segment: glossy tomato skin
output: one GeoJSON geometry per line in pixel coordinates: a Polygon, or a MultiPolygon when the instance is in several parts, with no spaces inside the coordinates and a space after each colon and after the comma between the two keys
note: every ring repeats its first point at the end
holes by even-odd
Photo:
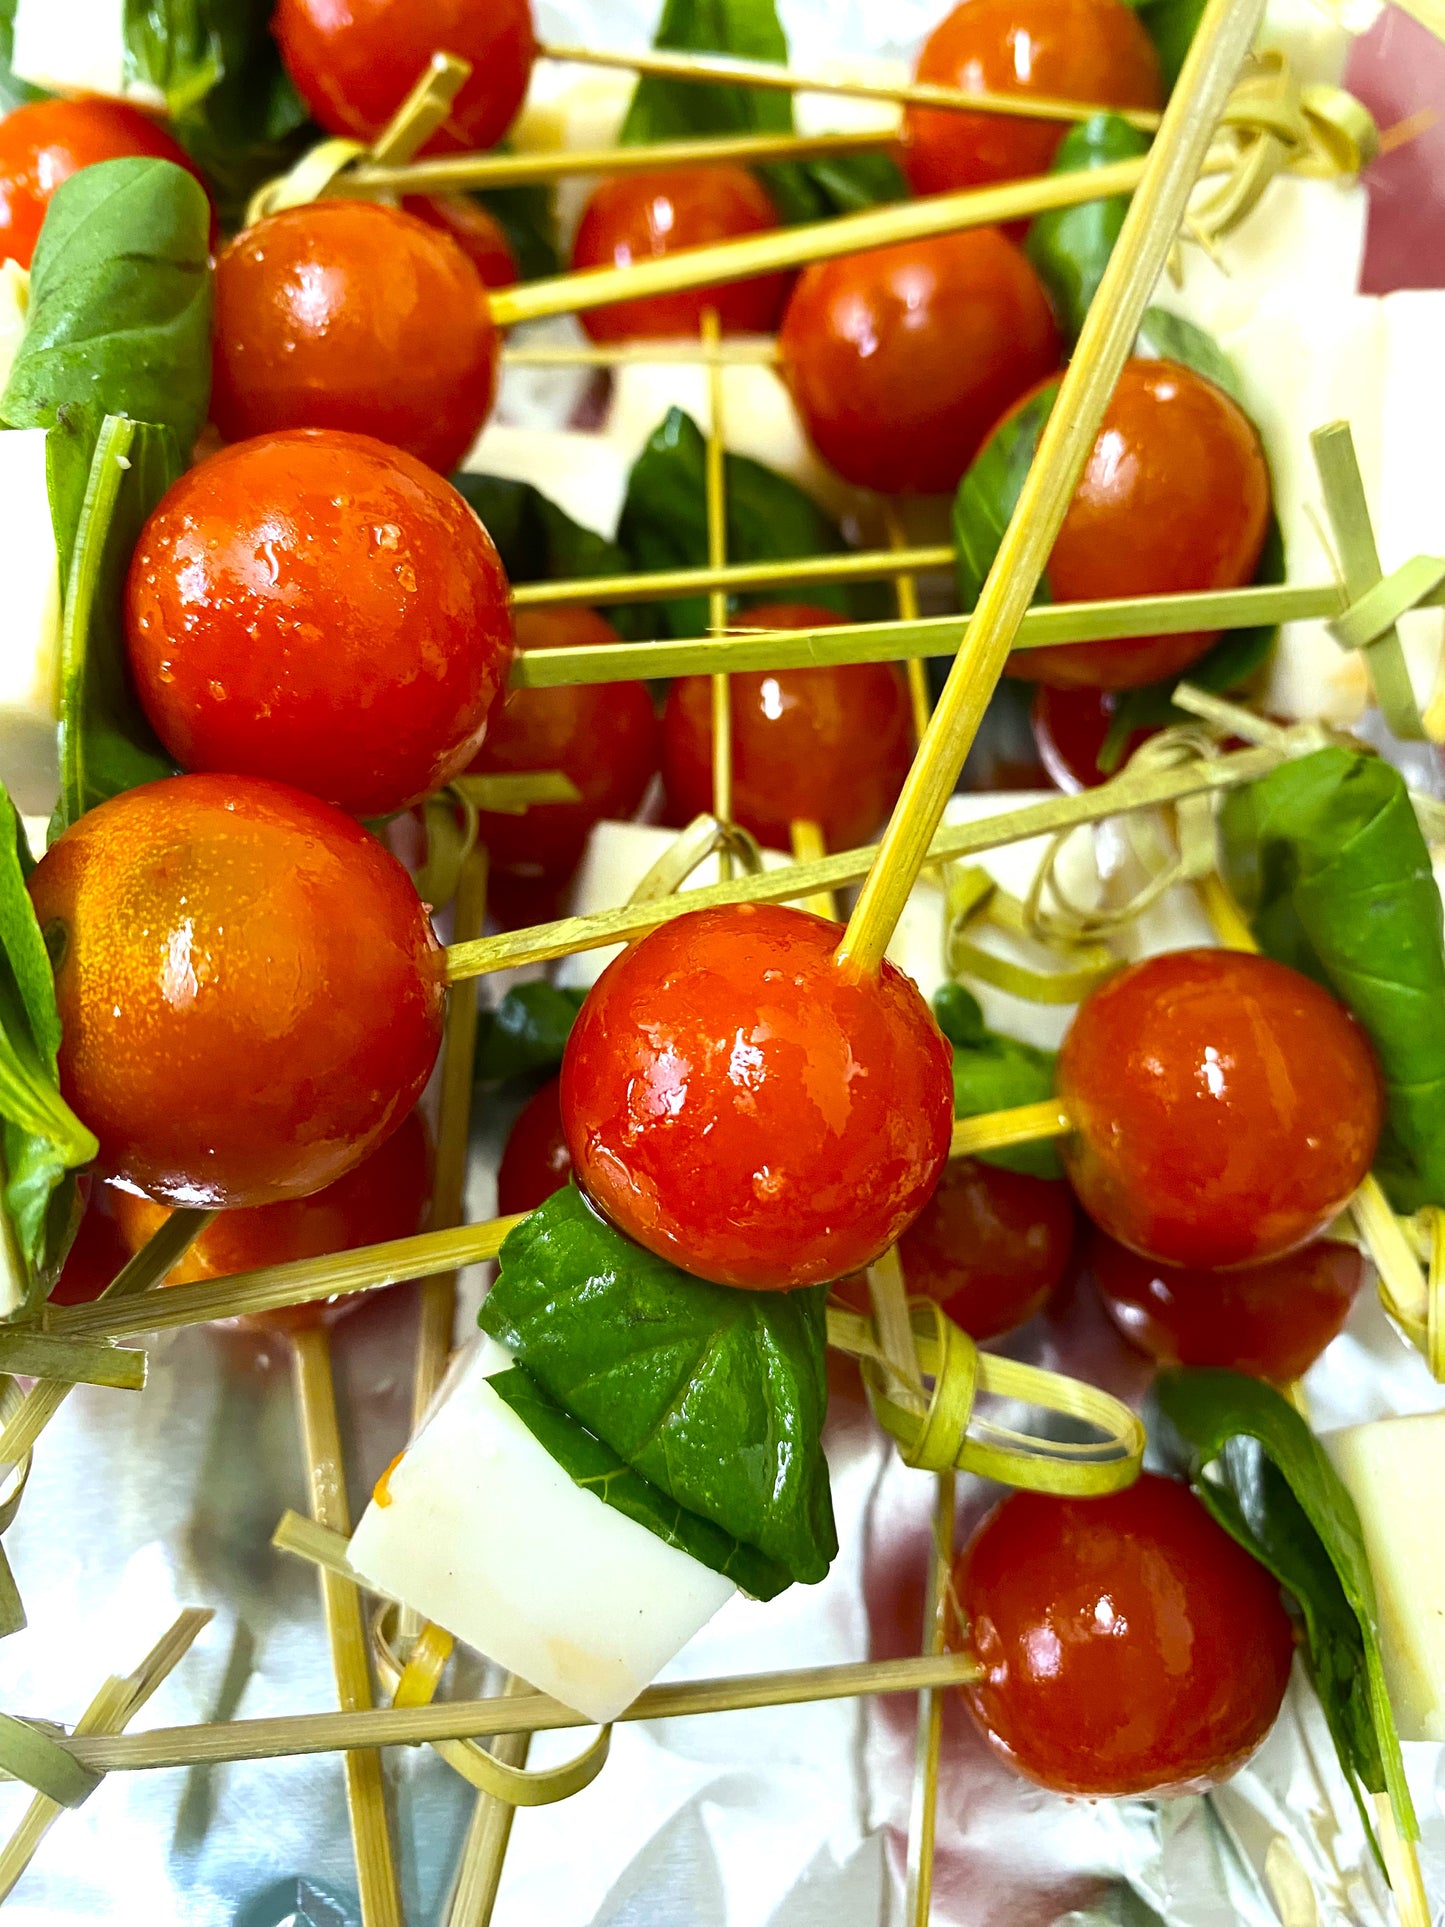
{"type": "MultiPolygon", "coordinates": [[[[482,750],[471,766],[474,773],[562,770],[582,793],[577,803],[534,804],[521,815],[481,812],[480,833],[496,868],[544,878],[567,877],[581,858],[592,825],[603,819],[629,819],[640,805],[658,765],[660,728],[647,685],[637,681],[508,691],[493,714],[482,750]]],[[[516,643],[519,650],[600,646],[620,640],[613,627],[591,609],[566,606],[517,612],[516,643]]]]}
{"type": "MultiPolygon", "coordinates": [[[[788,849],[790,824],[801,818],[818,823],[830,851],[854,847],[878,829],[896,800],[912,756],[912,728],[905,675],[898,664],[874,663],[734,674],[731,679],[733,818],[766,846],[788,849]]],[[[683,823],[713,808],[711,679],[700,675],[673,681],[663,718],[663,773],[671,817],[683,823]]],[[[802,603],[759,606],[734,619],[736,628],[808,629],[841,623],[836,612],[802,603]]]]}
{"type": "Polygon", "coordinates": [[[28,270],[51,197],[63,181],[86,166],[117,158],[133,157],[166,159],[182,167],[205,187],[206,183],[184,149],[155,121],[129,104],[97,98],[44,100],[22,105],[0,119],[0,258],[11,257],[28,270]]]}
{"type": "Polygon", "coordinates": [[[472,761],[506,673],[512,642],[508,583],[494,546],[474,513],[451,486],[413,457],[368,438],[327,430],[299,430],[226,448],[187,473],[164,498],[144,528],[131,565],[126,592],[126,645],[138,695],[161,741],[185,769],[239,772],[293,783],[361,817],[383,817],[434,791],[472,761]]]}
{"type": "Polygon", "coordinates": [[[1053,783],[1070,794],[1100,785],[1127,762],[1135,749],[1158,729],[1132,730],[1121,748],[1115,771],[1101,770],[1099,762],[1119,701],[1117,692],[1089,688],[1064,689],[1041,683],[1036,689],[1030,711],[1031,726],[1042,764],[1053,783]]]}
{"type": "Polygon", "coordinates": [[[109,1207],[109,1188],[95,1186],[84,1211],[58,1280],[47,1301],[53,1305],[68,1306],[93,1302],[113,1282],[132,1254],[109,1207]]]}
{"type": "Polygon", "coordinates": [[[1044,288],[1020,250],[996,229],[980,229],[897,245],[810,266],[801,274],[787,308],[779,338],[783,375],[814,446],[847,481],[887,493],[942,493],[955,488],[991,428],[1012,402],[1057,368],[1062,344],[1044,288]]]}
{"type": "Polygon", "coordinates": [[[521,277],[515,255],[502,225],[480,201],[466,195],[438,197],[405,197],[400,205],[405,213],[449,235],[464,252],[488,289],[515,285],[521,277]]]}
{"type": "MultiPolygon", "coordinates": [[[[963,0],[929,36],[915,68],[918,81],[977,92],[1034,94],[1116,107],[1152,108],[1162,104],[1162,84],[1155,50],[1136,13],[1121,0],[963,0]]],[[[914,190],[921,194],[947,192],[1046,172],[1067,127],[1064,122],[909,107],[904,120],[904,166],[914,190]]]]}
{"type": "Polygon", "coordinates": [[[573,1168],[562,1121],[559,1076],[543,1084],[520,1111],[511,1129],[499,1167],[497,1183],[498,1215],[505,1216],[531,1211],[568,1183],[573,1168]]]}
{"type": "Polygon", "coordinates": [[[1237,1270],[1214,1272],[1161,1265],[1135,1254],[1094,1228],[1088,1250],[1088,1266],[1109,1316],[1126,1338],[1164,1366],[1220,1367],[1286,1385],[1302,1375],[1343,1327],[1364,1277],[1365,1261],[1354,1245],[1322,1239],[1271,1261],[1237,1270]]]}
{"type": "MultiPolygon", "coordinates": [[[[1257,431],[1236,403],[1212,383],[1176,362],[1136,359],[1126,365],[1046,568],[1050,597],[1059,602],[1240,587],[1252,581],[1268,533],[1271,497],[1269,469],[1257,431]]],[[[1217,632],[1193,632],[1017,652],[1009,661],[1011,675],[1063,687],[1132,688],[1176,673],[1195,661],[1217,640],[1217,632]]]]}
{"type": "MultiPolygon", "coordinates": [[[[775,207],[759,181],[744,168],[708,166],[617,177],[602,184],[587,202],[573,249],[573,269],[621,266],[777,228],[780,224],[775,207]]],[[[788,277],[778,274],[723,285],[631,300],[584,312],[580,319],[594,342],[698,335],[705,309],[716,309],[724,333],[769,332],[775,328],[787,293],[788,277]]]]}
{"type": "Polygon", "coordinates": [[[439,50],[469,61],[472,71],[441,128],[424,147],[427,153],[491,147],[505,134],[525,96],[536,48],[529,0],[347,0],[279,0],[271,24],[287,70],[315,119],[330,133],[371,141],[382,131],[439,50]]]}
{"type": "Polygon", "coordinates": [[[368,435],[405,450],[443,474],[459,466],[490,413],[496,387],[499,345],[481,276],[459,243],[443,229],[379,204],[337,199],[287,209],[246,229],[221,252],[216,265],[213,420],[231,442],[296,428],[326,428],[368,435]]]}
{"type": "Polygon", "coordinates": [[[1383,1118],[1383,1088],[1369,1038],[1345,1008],[1312,981],[1267,958],[1221,950],[1185,950],[1154,957],[1112,978],[1081,1004],[1058,1058],[1058,1092],[1076,1127],[1059,1145],[1066,1169],[1089,1216],[1121,1244],[1162,1263],[1209,1269],[1258,1263],[1308,1243],[1342,1210],[1371,1165],[1383,1118]]]}
{"type": "Polygon", "coordinates": [[[798,910],[756,904],[699,911],[674,918],[631,947],[605,971],[582,1008],[563,1059],[561,1103],[565,1132],[579,1182],[603,1213],[631,1238],[684,1269],[721,1283],[756,1289],[788,1289],[835,1278],[865,1266],[892,1244],[926,1202],[948,1152],[952,1123],[951,1051],[912,981],[887,963],[876,978],[853,979],[834,960],[841,927],[798,910]]]}
{"type": "Polygon", "coordinates": [[[382,1143],[416,1105],[439,1049],[444,1007],[440,948],[405,870],[374,837],[341,812],[286,786],[246,777],[191,775],[149,784],[122,794],[87,813],[51,847],[30,880],[31,897],[53,955],[63,1038],[59,1064],[62,1092],[100,1142],[99,1172],[171,1205],[256,1206],[308,1195],[344,1176],[382,1143]]]}
{"type": "Polygon", "coordinates": [[[1276,1718],[1289,1677],[1294,1635],[1275,1580],[1219,1527],[1185,1485],[1147,1472],[1128,1490],[1104,1497],[1073,1500],[1015,1491],[987,1516],[956,1562],[955,1592],[985,1677],[963,1691],[971,1713],[997,1750],[1027,1777],[1058,1792],[1088,1796],[1124,1796],[1201,1790],[1228,1777],[1261,1743],[1276,1718]]]}

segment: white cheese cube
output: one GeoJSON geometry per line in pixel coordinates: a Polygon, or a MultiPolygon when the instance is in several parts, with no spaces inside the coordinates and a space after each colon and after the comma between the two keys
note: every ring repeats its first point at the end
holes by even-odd
{"type": "Polygon", "coordinates": [[[1328,7],[1319,0],[1269,0],[1258,41],[1260,47],[1285,53],[1293,73],[1301,83],[1341,86],[1352,40],[1369,29],[1382,11],[1381,0],[1332,0],[1328,7]]]}
{"type": "Polygon", "coordinates": [[[6,584],[5,622],[0,633],[0,774],[20,810],[32,814],[48,813],[58,793],[55,738],[61,607],[58,560],[46,482],[46,429],[0,431],[0,577],[6,584]]]}
{"type": "Polygon", "coordinates": [[[466,472],[495,475],[531,484],[583,527],[611,541],[616,536],[631,464],[613,443],[599,434],[493,423],[486,427],[464,463],[466,472]]]}
{"type": "Polygon", "coordinates": [[[1359,1512],[1379,1605],[1381,1645],[1387,1687],[1402,1741],[1445,1741],[1445,1541],[1433,1526],[1445,1471],[1445,1412],[1379,1420],[1324,1435],[1323,1443],[1359,1512]]]}
{"type": "Polygon", "coordinates": [[[733,1583],[670,1545],[571,1480],[488,1382],[513,1362],[505,1347],[484,1338],[455,1366],[422,1429],[388,1477],[388,1504],[372,1500],[350,1543],[349,1561],[370,1586],[410,1606],[527,1682],[601,1724],[619,1715],[734,1593],[733,1583]]]}
{"type": "MultiPolygon", "coordinates": [[[[1381,462],[1375,524],[1382,565],[1387,573],[1418,554],[1445,556],[1445,492],[1439,481],[1440,452],[1445,446],[1445,384],[1440,377],[1440,344],[1445,335],[1445,289],[1393,292],[1379,301],[1383,324],[1381,462]]],[[[1445,643],[1445,608],[1412,611],[1400,621],[1399,630],[1421,707],[1430,700],[1445,643]]]]}
{"type": "Polygon", "coordinates": [[[18,0],[14,11],[12,69],[17,79],[60,94],[96,94],[130,99],[142,105],[164,107],[164,96],[149,84],[128,80],[125,35],[126,0],[18,0]]]}

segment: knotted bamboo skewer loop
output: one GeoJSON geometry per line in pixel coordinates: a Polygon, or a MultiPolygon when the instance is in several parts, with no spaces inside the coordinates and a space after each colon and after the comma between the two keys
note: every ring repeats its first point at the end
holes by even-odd
{"type": "Polygon", "coordinates": [[[951,977],[970,976],[1018,997],[1045,1004],[1075,1004],[1124,966],[1121,959],[1101,943],[1058,936],[1040,929],[1023,901],[1000,888],[983,866],[957,863],[945,866],[945,963],[951,977]],[[984,923],[1037,944],[1058,960],[1058,969],[1037,969],[971,942],[968,933],[976,923],[984,923]]]}
{"type": "Polygon", "coordinates": [[[735,858],[746,876],[760,876],[764,869],[760,848],[750,833],[734,824],[725,824],[713,815],[702,814],[686,827],[641,880],[628,901],[635,905],[658,901],[677,894],[697,868],[711,856],[725,851],[735,858]]]}

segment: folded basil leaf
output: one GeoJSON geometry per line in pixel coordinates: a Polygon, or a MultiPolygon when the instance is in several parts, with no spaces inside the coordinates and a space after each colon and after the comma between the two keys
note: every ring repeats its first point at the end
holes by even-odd
{"type": "Polygon", "coordinates": [[[627,573],[630,563],[618,544],[581,525],[532,484],[506,477],[461,471],[452,476],[452,482],[482,520],[497,547],[511,582],[532,582],[573,579],[627,573]]]}
{"type": "MultiPolygon", "coordinates": [[[[704,566],[708,555],[704,438],[691,417],[674,407],[651,437],[631,472],[618,537],[634,568],[642,572],[704,566]]],[[[748,457],[727,455],[728,556],[735,562],[762,562],[845,552],[847,545],[838,526],[792,481],[748,457]]],[[[807,601],[860,620],[882,612],[879,585],[809,585],[807,601]]],[[[697,636],[706,632],[708,599],[697,595],[652,607],[652,633],[665,637],[697,636]]]]}
{"type": "Polygon", "coordinates": [[[89,809],[126,790],[175,773],[176,765],[157,741],[131,686],[123,624],[124,584],[132,556],[145,521],[184,468],[170,429],[109,415],[101,427],[91,464],[66,584],[60,654],[59,797],[51,834],[59,835],[89,809]]]}
{"type": "Polygon", "coordinates": [[[1265,951],[1320,980],[1348,1005],[1370,1035],[1384,1077],[1389,1111],[1376,1166],[1397,1210],[1445,1204],[1445,954],[1441,900],[1429,854],[1400,773],[1373,756],[1333,746],[1283,766],[1226,801],[1221,817],[1228,874],[1265,951]]]}
{"type": "Polygon", "coordinates": [[[529,1373],[515,1366],[491,1378],[491,1387],[574,1482],[674,1547],[730,1579],[756,1600],[771,1599],[793,1583],[788,1571],[752,1547],[744,1545],[710,1521],[687,1510],[625,1463],[613,1450],[547,1395],[529,1373]]]}
{"type": "Polygon", "coordinates": [[[838,1548],[821,1439],[827,1401],[825,1287],[778,1293],[735,1290],[692,1277],[631,1242],[603,1221],[572,1185],[556,1193],[512,1231],[501,1250],[499,1276],[478,1314],[482,1328],[503,1342],[549,1395],[668,1497],[779,1564],[795,1580],[812,1583],[823,1579],[838,1548]]]}
{"type": "MultiPolygon", "coordinates": [[[[979,1003],[962,984],[952,983],[942,986],[933,999],[933,1010],[941,1028],[953,1046],[954,1117],[963,1119],[1050,1099],[1054,1094],[1056,1054],[988,1030],[979,1003]]],[[[1043,1179],[1061,1179],[1064,1174],[1055,1146],[1050,1140],[973,1154],[982,1162],[1043,1179]]]]}
{"type": "Polygon", "coordinates": [[[1419,1837],[1380,1656],[1378,1606],[1360,1522],[1352,1499],[1308,1426],[1280,1394],[1259,1380],[1222,1369],[1163,1372],[1155,1385],[1159,1409],[1187,1448],[1191,1480],[1200,1499],[1230,1535],[1269,1570],[1294,1597],[1304,1618],[1310,1667],[1344,1772],[1369,1832],[1370,1818],[1360,1792],[1389,1793],[1399,1831],[1407,1838],[1419,1837]]]}
{"type": "MultiPolygon", "coordinates": [[[[961,480],[953,507],[952,520],[956,554],[955,564],[959,596],[964,609],[974,608],[1017,503],[1036,451],[1038,441],[1058,393],[1058,381],[1047,382],[1019,411],[1008,416],[992,433],[961,480]]],[[[1034,601],[1047,604],[1051,599],[1046,572],[1040,579],[1034,601]]]]}
{"type": "MultiPolygon", "coordinates": [[[[1076,341],[1130,206],[1128,195],[1119,195],[1073,207],[1047,211],[1034,218],[1027,237],[1026,252],[1049,293],[1067,339],[1076,341]]],[[[1103,112],[1070,129],[1057,150],[1049,172],[1056,173],[1091,170],[1145,154],[1150,146],[1149,138],[1118,115],[1103,112]]]]}
{"type": "Polygon", "coordinates": [[[585,995],[581,990],[561,989],[542,980],[511,988],[495,1008],[480,1014],[475,1063],[478,1080],[500,1082],[555,1071],[560,1065],[565,1046],[585,995]]]}
{"type": "Polygon", "coordinates": [[[1243,382],[1235,363],[1207,331],[1191,320],[1160,307],[1146,309],[1136,340],[1135,353],[1146,358],[1168,359],[1185,366],[1214,384],[1247,413],[1243,382]]]}
{"type": "Polygon", "coordinates": [[[168,426],[188,453],[207,418],[211,369],[210,208],[202,188],[186,170],[164,159],[122,158],[85,167],[62,183],[50,202],[33,260],[28,322],[0,402],[0,417],[11,427],[54,426],[64,405],[77,405],[168,426]]]}

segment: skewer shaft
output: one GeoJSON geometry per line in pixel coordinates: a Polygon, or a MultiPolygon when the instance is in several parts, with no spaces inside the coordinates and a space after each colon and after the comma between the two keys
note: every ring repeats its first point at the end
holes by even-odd
{"type": "MultiPolygon", "coordinates": [[[[908,1927],[928,1927],[931,1912],[943,1703],[940,1692],[927,1688],[919,1694],[915,1755],[915,1773],[909,1825],[905,1910],[908,1927]]],[[[950,1468],[937,1476],[921,1645],[926,1657],[943,1653],[948,1633],[956,1498],[956,1472],[950,1468]]]]}
{"type": "MultiPolygon", "coordinates": [[[[716,357],[722,338],[719,311],[709,306],[702,316],[702,346],[708,356],[707,379],[709,414],[705,451],[705,502],[709,569],[715,575],[727,566],[726,444],[723,417],[723,371],[716,357]]],[[[725,671],[711,675],[713,813],[723,825],[731,825],[733,810],[733,763],[731,694],[729,678],[725,671]]],[[[725,588],[716,585],[709,594],[709,637],[718,638],[728,626],[728,597],[725,588]]],[[[732,851],[725,843],[718,851],[719,877],[726,882],[733,874],[732,851]]]]}
{"type": "MultiPolygon", "coordinates": [[[[478,1793],[448,1916],[447,1927],[490,1927],[516,1810],[511,1804],[486,1793],[478,1793]]],[[[510,1767],[520,1769],[526,1765],[531,1743],[531,1733],[521,1732],[497,1736],[491,1749],[493,1758],[510,1767]]],[[[530,1691],[522,1682],[509,1678],[504,1689],[507,1697],[515,1697],[530,1691]]]]}

